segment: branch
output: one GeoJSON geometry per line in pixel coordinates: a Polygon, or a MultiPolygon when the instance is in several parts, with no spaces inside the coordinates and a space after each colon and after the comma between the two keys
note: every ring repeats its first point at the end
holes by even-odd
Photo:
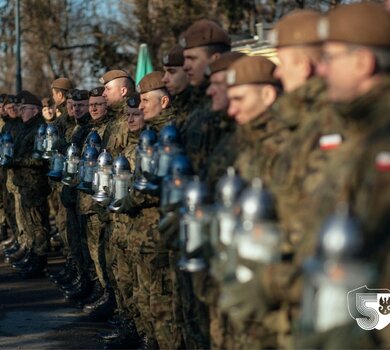
{"type": "Polygon", "coordinates": [[[57,44],[52,44],[49,49],[56,49],[61,51],[72,50],[78,48],[88,48],[95,47],[95,45],[93,44],[82,44],[67,46],[60,46],[57,44]]]}

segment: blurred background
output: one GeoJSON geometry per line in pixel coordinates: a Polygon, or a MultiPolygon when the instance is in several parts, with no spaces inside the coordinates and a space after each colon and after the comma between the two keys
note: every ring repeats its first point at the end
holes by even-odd
{"type": "Polygon", "coordinates": [[[19,19],[21,76],[24,88],[42,96],[49,94],[50,81],[60,76],[69,76],[79,88],[91,88],[99,84],[98,79],[106,70],[118,68],[127,70],[134,76],[138,51],[140,43],[147,43],[154,67],[159,68],[162,55],[175,43],[179,34],[195,20],[205,18],[217,21],[228,31],[234,41],[242,42],[256,36],[256,23],[263,23],[265,28],[286,13],[296,8],[313,8],[325,11],[341,1],[299,0],[288,1],[284,0],[0,0],[0,92],[13,93],[18,89],[15,82],[18,64],[17,25],[19,19]]]}

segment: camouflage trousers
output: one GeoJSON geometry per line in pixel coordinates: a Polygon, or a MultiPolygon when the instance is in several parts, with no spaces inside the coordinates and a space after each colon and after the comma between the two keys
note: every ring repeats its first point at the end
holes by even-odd
{"type": "Polygon", "coordinates": [[[46,254],[47,250],[48,237],[49,227],[49,221],[48,216],[49,210],[47,201],[45,200],[38,206],[34,206],[30,207],[25,204],[26,200],[21,195],[21,200],[20,213],[24,220],[25,224],[25,230],[23,233],[23,241],[27,249],[32,249],[33,252],[41,256],[46,254]]]}
{"type": "Polygon", "coordinates": [[[61,238],[62,243],[64,247],[63,250],[64,254],[67,254],[69,251],[69,245],[66,234],[66,210],[61,201],[60,194],[60,188],[58,183],[53,182],[51,188],[52,186],[52,192],[49,197],[49,207],[52,212],[50,215],[54,217],[55,224],[58,230],[58,232],[61,238]]]}
{"type": "Polygon", "coordinates": [[[52,192],[49,197],[49,201],[51,202],[51,207],[53,211],[56,226],[58,230],[63,246],[63,254],[69,254],[69,244],[67,239],[66,216],[67,216],[66,209],[63,205],[61,201],[60,195],[61,189],[61,185],[55,182],[51,183],[52,192]]]}
{"type": "Polygon", "coordinates": [[[71,257],[74,259],[77,265],[77,268],[80,274],[86,276],[90,276],[92,280],[95,276],[95,269],[92,260],[90,256],[87,242],[86,231],[87,224],[86,220],[86,216],[79,213],[75,206],[68,206],[66,209],[67,217],[66,215],[67,231],[67,240],[69,244],[70,252],[71,257]]]}
{"type": "MultiPolygon", "coordinates": [[[[1,192],[3,208],[4,212],[5,220],[8,226],[12,231],[14,235],[18,235],[18,230],[16,222],[15,211],[15,197],[13,193],[8,190],[8,183],[7,178],[8,178],[6,170],[3,170],[1,182],[2,192],[1,192]]],[[[11,182],[10,184],[15,191],[17,188],[11,182]]]]}
{"type": "Polygon", "coordinates": [[[13,176],[13,171],[12,173],[10,169],[8,174],[7,179],[6,185],[7,189],[11,196],[13,196],[14,201],[14,212],[9,212],[9,214],[15,221],[17,230],[16,231],[16,237],[18,241],[21,245],[25,245],[25,241],[23,235],[26,231],[26,226],[24,218],[21,212],[21,197],[20,192],[18,187],[14,185],[12,180],[13,176]]]}
{"type": "Polygon", "coordinates": [[[142,327],[148,336],[156,339],[161,349],[176,349],[180,347],[182,339],[181,330],[175,322],[173,307],[173,283],[171,277],[171,269],[169,265],[169,260],[168,253],[152,253],[150,254],[140,254],[136,259],[136,282],[134,290],[134,297],[138,310],[139,308],[142,325],[136,320],[137,330],[142,327]]]}
{"type": "Polygon", "coordinates": [[[131,252],[128,246],[128,241],[127,237],[129,228],[129,220],[127,214],[113,214],[109,229],[110,238],[109,240],[111,256],[115,259],[111,263],[112,269],[112,273],[115,279],[114,291],[118,307],[123,314],[123,317],[135,320],[138,316],[138,311],[134,304],[133,298],[134,278],[134,269],[131,258],[131,252]]]}
{"type": "Polygon", "coordinates": [[[87,242],[89,253],[94,265],[97,277],[102,287],[106,288],[108,278],[106,270],[105,249],[105,244],[104,236],[106,228],[106,223],[100,221],[97,214],[86,214],[87,225],[87,229],[86,234],[87,242]]]}
{"type": "Polygon", "coordinates": [[[199,301],[194,294],[192,281],[190,273],[180,270],[178,266],[179,256],[176,252],[170,251],[170,261],[171,273],[173,284],[173,304],[175,320],[176,324],[180,326],[184,343],[187,349],[204,349],[209,348],[208,341],[201,329],[202,321],[203,323],[205,317],[207,321],[207,308],[204,303],[199,301]]]}

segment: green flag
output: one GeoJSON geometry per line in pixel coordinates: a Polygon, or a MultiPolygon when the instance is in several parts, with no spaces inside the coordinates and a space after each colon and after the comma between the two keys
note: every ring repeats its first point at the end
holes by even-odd
{"type": "Polygon", "coordinates": [[[136,70],[136,74],[135,81],[137,85],[141,79],[147,74],[153,71],[153,68],[150,55],[147,46],[148,45],[144,43],[140,45],[139,49],[137,65],[136,70]]]}

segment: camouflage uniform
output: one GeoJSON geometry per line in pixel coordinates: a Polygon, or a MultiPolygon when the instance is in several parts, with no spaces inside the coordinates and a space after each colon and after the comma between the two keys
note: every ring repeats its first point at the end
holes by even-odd
{"type": "MultiPolygon", "coordinates": [[[[63,185],[61,192],[61,201],[66,210],[66,217],[67,237],[72,257],[76,260],[79,273],[85,276],[93,273],[91,267],[92,263],[87,246],[86,231],[86,218],[77,211],[77,191],[74,184],[69,186],[63,185]]],[[[65,139],[62,139],[57,146],[57,148],[61,153],[66,154],[66,149],[71,143],[75,143],[78,148],[81,149],[85,139],[87,136],[91,128],[90,119],[90,115],[86,113],[86,115],[76,120],[75,121],[75,125],[73,129],[67,128],[65,135],[65,139]]]]}
{"type": "MultiPolygon", "coordinates": [[[[105,227],[104,223],[99,220],[97,213],[93,210],[94,206],[94,202],[90,194],[80,191],[78,194],[78,210],[80,214],[86,216],[86,233],[88,249],[92,260],[94,264],[97,276],[102,287],[105,288],[107,279],[105,270],[104,247],[103,243],[104,239],[105,227]]],[[[96,132],[102,137],[109,121],[107,116],[97,121],[91,120],[91,125],[96,132]]],[[[85,143],[84,145],[84,151],[85,149],[85,143]]]]}
{"type": "MultiPolygon", "coordinates": [[[[388,157],[390,150],[389,136],[390,126],[387,114],[389,110],[390,78],[387,76],[375,87],[371,91],[349,103],[336,105],[337,110],[348,125],[349,133],[348,137],[332,159],[327,169],[325,179],[321,187],[317,188],[313,202],[313,210],[316,214],[305,219],[305,231],[317,233],[324,220],[328,215],[332,214],[337,203],[341,201],[347,203],[353,213],[357,218],[363,233],[364,247],[361,260],[370,262],[378,273],[378,278],[374,283],[386,289],[390,283],[387,263],[389,258],[388,249],[388,234],[390,226],[389,218],[390,206],[389,186],[390,182],[388,157]]],[[[371,332],[361,331],[351,319],[352,324],[330,330],[325,334],[317,334],[313,337],[308,339],[300,339],[296,338],[298,346],[322,347],[328,349],[338,347],[353,347],[378,348],[389,344],[388,332],[371,332]]],[[[314,234],[307,239],[301,242],[296,264],[300,264],[305,257],[313,255],[318,235],[314,234]]],[[[301,280],[299,275],[296,279],[301,280]]]]}
{"type": "Polygon", "coordinates": [[[15,151],[12,166],[14,169],[13,183],[17,187],[20,194],[21,202],[20,210],[25,222],[25,236],[26,248],[31,250],[39,256],[46,255],[49,224],[48,219],[48,208],[47,197],[50,191],[46,174],[48,170],[47,163],[43,160],[34,160],[32,156],[36,134],[39,127],[44,121],[42,115],[38,115],[23,124],[15,140],[15,151]]]}
{"type": "Polygon", "coordinates": [[[176,125],[182,134],[184,131],[184,125],[186,121],[187,117],[190,112],[190,104],[188,103],[191,97],[192,92],[192,88],[189,84],[182,92],[174,96],[173,99],[172,104],[174,113],[176,117],[175,122],[176,125]]]}
{"type": "MultiPolygon", "coordinates": [[[[5,184],[4,188],[5,194],[4,192],[5,197],[3,201],[5,205],[5,214],[9,225],[14,233],[15,233],[19,243],[23,244],[23,240],[19,241],[19,237],[24,229],[25,226],[23,218],[21,215],[20,206],[21,206],[20,199],[20,194],[18,189],[13,183],[13,179],[14,173],[13,169],[3,170],[4,176],[4,180],[5,184]]],[[[2,129],[3,133],[9,132],[12,136],[14,141],[21,128],[22,124],[20,118],[14,118],[4,117],[5,121],[5,124],[2,129]]]]}
{"type": "MultiPolygon", "coordinates": [[[[94,209],[97,212],[99,220],[104,223],[105,229],[105,243],[104,241],[105,253],[106,271],[109,284],[114,290],[116,302],[121,313],[125,309],[122,296],[119,288],[117,282],[122,280],[121,271],[118,270],[118,256],[123,252],[123,248],[119,243],[123,242],[125,232],[116,230],[113,235],[112,231],[113,228],[112,217],[105,208],[95,204],[94,209]]],[[[126,100],[112,107],[109,111],[109,121],[103,135],[102,142],[102,149],[107,149],[114,159],[125,150],[129,143],[129,136],[127,124],[127,118],[125,111],[127,105],[126,100]]],[[[123,279],[126,279],[126,271],[124,274],[123,279]]]]}
{"type": "MultiPolygon", "coordinates": [[[[116,298],[118,307],[123,314],[124,318],[130,321],[137,319],[139,313],[133,301],[134,275],[134,265],[132,259],[132,252],[128,233],[133,224],[131,217],[126,214],[112,213],[110,216],[110,228],[109,226],[111,250],[115,249],[115,256],[116,262],[112,267],[113,273],[115,277],[117,290],[116,291],[116,298]]],[[[128,144],[121,154],[129,160],[131,172],[134,172],[135,166],[136,149],[138,142],[139,132],[133,133],[128,131],[128,144]]],[[[122,125],[123,130],[127,130],[126,125],[122,125]]]]}
{"type": "Polygon", "coordinates": [[[197,175],[204,167],[208,157],[217,143],[220,136],[219,124],[221,120],[221,115],[218,113],[212,112],[210,107],[211,103],[210,98],[205,94],[208,86],[206,82],[201,86],[193,89],[190,99],[188,102],[188,106],[197,106],[192,108],[185,121],[182,131],[182,138],[185,146],[185,150],[191,161],[194,170],[197,175]]]}
{"type": "MultiPolygon", "coordinates": [[[[159,231],[157,226],[160,218],[158,207],[159,197],[143,194],[133,190],[124,201],[126,208],[131,212],[133,217],[129,235],[129,245],[132,250],[132,258],[136,266],[136,277],[134,291],[134,300],[141,316],[136,322],[137,329],[140,333],[145,332],[147,336],[158,341],[160,348],[179,348],[181,341],[181,333],[179,327],[174,321],[172,302],[173,285],[170,274],[168,250],[163,247],[159,231]]],[[[158,131],[170,120],[174,118],[171,109],[166,109],[158,116],[147,122],[150,126],[158,131]]]]}
{"type": "MultiPolygon", "coordinates": [[[[56,195],[58,210],[57,214],[55,218],[56,226],[59,230],[60,236],[64,246],[64,254],[69,254],[70,252],[69,244],[67,234],[67,218],[66,209],[61,200],[62,184],[52,181],[51,184],[53,196],[56,195]]],[[[57,128],[59,137],[70,141],[70,134],[75,126],[75,118],[68,115],[65,101],[57,107],[61,113],[60,117],[56,118],[53,123],[57,128]]],[[[61,152],[64,152],[63,148],[61,152]]]]}
{"type": "Polygon", "coordinates": [[[270,120],[268,127],[270,132],[267,138],[263,140],[261,147],[253,147],[261,152],[251,159],[258,167],[258,175],[264,178],[276,196],[282,236],[281,253],[283,257],[283,263],[266,267],[261,274],[261,284],[263,300],[263,309],[267,310],[260,319],[261,331],[254,334],[262,346],[269,346],[286,347],[289,341],[292,325],[290,320],[296,317],[297,308],[291,304],[291,300],[300,295],[298,286],[294,283],[292,278],[295,265],[292,260],[301,241],[307,238],[302,223],[311,205],[314,191],[320,187],[324,179],[324,172],[336,148],[320,147],[320,140],[328,135],[339,135],[339,141],[345,138],[343,124],[326,101],[324,84],[319,78],[312,78],[304,85],[291,93],[284,96],[271,108],[274,115],[270,120]]]}

